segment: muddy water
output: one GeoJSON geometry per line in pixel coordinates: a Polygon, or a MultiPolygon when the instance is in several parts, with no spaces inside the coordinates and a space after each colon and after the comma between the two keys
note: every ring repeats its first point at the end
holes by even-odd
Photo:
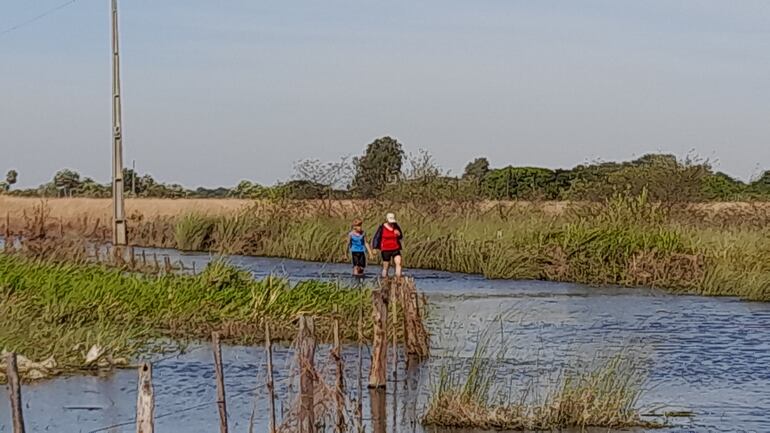
{"type": "MultiPolygon", "coordinates": [[[[474,276],[428,271],[414,271],[420,289],[428,294],[431,306],[430,326],[435,363],[445,354],[469,356],[481,329],[493,330],[491,340],[508,346],[506,361],[500,366],[500,382],[515,389],[535,378],[551,377],[560,366],[594,358],[597,354],[619,349],[635,351],[649,368],[649,376],[640,406],[650,411],[662,408],[694,411],[694,417],[671,419],[670,432],[701,431],[770,431],[770,304],[742,302],[734,299],[675,296],[644,289],[590,288],[578,285],[537,282],[490,281],[474,276]]],[[[23,388],[28,431],[73,433],[98,431],[131,432],[135,401],[136,375],[134,371],[122,371],[103,377],[66,377],[23,388]]],[[[157,431],[171,433],[216,431],[218,419],[215,398],[211,352],[204,346],[194,346],[189,353],[155,363],[157,431]]],[[[264,385],[264,350],[252,347],[225,347],[224,356],[231,431],[246,433],[250,416],[255,409],[255,432],[266,432],[267,414],[264,385]]],[[[417,422],[431,385],[431,366],[429,362],[399,381],[398,387],[389,386],[385,400],[387,411],[386,431],[422,432],[417,422]],[[394,430],[393,414],[394,394],[397,410],[394,430]]],[[[259,275],[282,273],[295,278],[348,278],[349,267],[263,258],[233,257],[231,261],[259,275]]],[[[280,395],[290,394],[291,349],[278,346],[275,355],[277,383],[280,395]]],[[[357,348],[345,347],[348,386],[355,394],[357,348]]],[[[7,399],[0,400],[0,432],[11,431],[7,399]]],[[[186,255],[183,262],[201,270],[209,258],[205,255],[186,255]]],[[[364,389],[364,414],[370,424],[369,393],[364,389]]],[[[328,348],[321,348],[318,359],[327,359],[328,348]]],[[[368,370],[368,351],[364,351],[364,370],[368,370]]]]}

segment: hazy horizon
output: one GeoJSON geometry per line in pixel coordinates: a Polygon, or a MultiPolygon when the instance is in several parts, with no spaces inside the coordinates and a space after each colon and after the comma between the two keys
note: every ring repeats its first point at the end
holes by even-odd
{"type": "MultiPolygon", "coordinates": [[[[494,168],[510,165],[567,168],[595,160],[620,161],[655,152],[700,156],[716,163],[714,168],[744,180],[769,167],[770,71],[770,4],[756,0],[737,2],[669,0],[635,1],[398,1],[386,3],[333,0],[321,3],[306,1],[257,4],[243,0],[225,2],[187,1],[183,7],[143,0],[120,1],[125,163],[164,182],[211,187],[236,185],[242,178],[268,185],[291,178],[293,162],[302,159],[334,160],[344,155],[358,156],[374,138],[390,134],[403,143],[407,152],[426,148],[441,166],[457,175],[475,157],[486,156],[494,168]]],[[[48,182],[55,171],[67,167],[106,183],[111,175],[109,1],[81,0],[38,21],[0,36],[0,171],[19,170],[19,189],[48,182]]],[[[0,32],[60,4],[62,0],[7,0],[0,8],[0,32]]]]}

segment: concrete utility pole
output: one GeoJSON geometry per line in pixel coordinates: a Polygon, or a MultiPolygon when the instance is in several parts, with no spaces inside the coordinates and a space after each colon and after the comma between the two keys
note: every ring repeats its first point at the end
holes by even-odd
{"type": "Polygon", "coordinates": [[[118,24],[118,9],[117,0],[112,0],[112,48],[113,54],[112,59],[113,75],[112,79],[113,87],[113,162],[112,166],[113,170],[112,182],[113,202],[113,246],[119,249],[127,244],[127,235],[124,204],[124,185],[122,151],[122,116],[120,90],[120,70],[118,24]]]}

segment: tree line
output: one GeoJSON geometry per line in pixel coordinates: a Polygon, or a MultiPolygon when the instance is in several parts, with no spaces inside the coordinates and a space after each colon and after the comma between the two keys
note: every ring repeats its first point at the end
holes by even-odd
{"type": "MultiPolygon", "coordinates": [[[[167,198],[197,197],[202,198],[226,197],[260,199],[280,198],[297,199],[315,199],[382,198],[394,200],[603,200],[616,194],[638,195],[644,191],[653,200],[673,202],[702,201],[767,200],[770,196],[770,169],[748,183],[713,169],[709,162],[693,158],[679,159],[669,154],[648,154],[633,160],[621,162],[594,162],[567,169],[513,166],[492,168],[487,158],[479,157],[468,163],[461,175],[452,175],[438,166],[429,153],[422,151],[408,155],[396,139],[385,136],[370,142],[360,156],[328,162],[312,159],[295,162],[292,180],[268,186],[245,180],[233,187],[187,189],[181,185],[158,182],[149,174],[140,175],[131,169],[124,169],[124,188],[127,196],[167,198]]],[[[99,183],[70,169],[64,169],[57,172],[50,181],[36,188],[14,189],[19,173],[11,169],[0,184],[0,193],[22,196],[47,197],[111,197],[111,185],[99,183]]]]}

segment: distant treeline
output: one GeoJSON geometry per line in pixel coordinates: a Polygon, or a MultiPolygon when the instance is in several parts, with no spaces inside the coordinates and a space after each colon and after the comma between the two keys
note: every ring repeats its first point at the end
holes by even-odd
{"type": "MultiPolygon", "coordinates": [[[[398,141],[389,137],[382,137],[369,144],[361,156],[330,162],[307,160],[295,163],[293,180],[267,187],[244,179],[235,187],[188,189],[180,185],[157,182],[150,174],[139,175],[130,169],[124,169],[124,189],[129,196],[166,198],[259,198],[316,199],[376,198],[411,200],[604,200],[616,194],[637,195],[644,192],[653,200],[672,202],[705,201],[770,200],[770,169],[752,181],[744,182],[721,172],[715,172],[707,161],[691,159],[680,160],[669,154],[649,154],[631,161],[582,164],[570,169],[510,166],[492,169],[487,158],[480,157],[467,164],[462,176],[453,176],[438,167],[426,151],[407,155],[398,141]]],[[[70,169],[65,169],[56,173],[50,182],[33,189],[12,189],[19,175],[14,169],[9,171],[4,182],[0,182],[0,192],[18,196],[63,197],[111,197],[111,184],[101,184],[70,169]]]]}

